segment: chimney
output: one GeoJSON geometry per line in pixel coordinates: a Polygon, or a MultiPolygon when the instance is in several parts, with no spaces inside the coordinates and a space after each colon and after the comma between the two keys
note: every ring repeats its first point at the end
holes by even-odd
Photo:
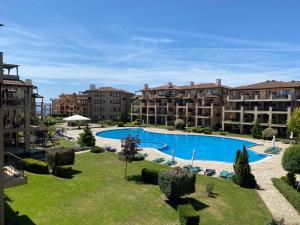
{"type": "Polygon", "coordinates": [[[190,81],[190,86],[194,86],[194,82],[192,81],[190,81]]]}
{"type": "Polygon", "coordinates": [[[95,90],[96,89],[96,85],[94,84],[90,84],[90,90],[95,90]]]}
{"type": "Polygon", "coordinates": [[[221,86],[222,84],[221,79],[216,79],[216,84],[217,86],[221,86]]]}
{"type": "Polygon", "coordinates": [[[144,89],[148,89],[149,87],[149,85],[148,84],[144,84],[144,89]]]}
{"type": "Polygon", "coordinates": [[[25,80],[27,84],[32,85],[32,80],[31,79],[27,79],[25,80]]]}
{"type": "Polygon", "coordinates": [[[168,86],[170,89],[173,85],[172,82],[168,82],[168,86]]]}

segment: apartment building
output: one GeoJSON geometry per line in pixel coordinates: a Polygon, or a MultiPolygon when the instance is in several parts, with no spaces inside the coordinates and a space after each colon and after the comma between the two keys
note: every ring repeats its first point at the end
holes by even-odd
{"type": "Polygon", "coordinates": [[[34,87],[29,79],[25,82],[19,79],[18,70],[18,65],[8,64],[3,64],[3,53],[0,51],[0,120],[0,197],[0,224],[4,224],[4,193],[3,195],[4,188],[7,188],[28,183],[27,182],[27,178],[24,173],[22,160],[10,152],[18,148],[19,134],[22,133],[23,139],[22,149],[28,149],[30,144],[30,133],[31,107],[31,103],[34,101],[32,93],[34,87]],[[11,73],[12,69],[16,71],[13,75],[11,73]],[[15,147],[12,149],[12,144],[15,147]]]}
{"type": "Polygon", "coordinates": [[[96,88],[95,84],[90,84],[90,89],[85,91],[88,99],[87,102],[87,115],[92,121],[97,122],[101,120],[116,120],[120,119],[123,115],[127,115],[129,114],[131,98],[133,97],[133,93],[128,92],[121,89],[117,89],[112,87],[104,87],[96,88]]]}
{"type": "Polygon", "coordinates": [[[242,133],[249,133],[251,130],[254,122],[258,121],[264,128],[269,127],[276,129],[279,133],[283,134],[286,132],[287,122],[290,117],[293,110],[298,106],[300,106],[300,82],[298,81],[285,82],[272,80],[273,81],[268,81],[234,88],[230,89],[223,106],[222,113],[222,129],[242,133]]]}
{"type": "Polygon", "coordinates": [[[188,126],[202,126],[234,132],[247,133],[251,132],[254,122],[257,121],[264,127],[272,127],[282,134],[286,132],[287,122],[293,110],[300,105],[300,81],[283,82],[277,81],[269,81],[233,88],[221,85],[221,80],[217,79],[216,83],[196,84],[192,82],[188,85],[181,86],[173,85],[170,81],[167,85],[151,88],[146,83],[140,95],[135,96],[132,100],[131,109],[131,120],[138,118],[148,124],[174,124],[175,119],[180,118],[184,120],[188,126]]]}
{"type": "Polygon", "coordinates": [[[184,120],[188,126],[204,126],[216,128],[216,129],[221,127],[221,120],[223,96],[225,96],[229,88],[221,84],[221,80],[217,78],[216,83],[208,83],[196,84],[191,82],[187,85],[177,86],[170,82],[166,85],[150,88],[148,84],[144,84],[144,89],[141,90],[141,95],[137,95],[132,99],[131,110],[131,121],[139,117],[144,123],[151,124],[173,124],[176,119],[180,118],[184,120]]]}
{"type": "Polygon", "coordinates": [[[71,116],[77,114],[85,116],[87,116],[87,96],[85,93],[79,92],[81,93],[66,94],[62,93],[64,94],[59,95],[59,97],[55,99],[52,99],[52,114],[65,114],[69,116],[71,116]]]}

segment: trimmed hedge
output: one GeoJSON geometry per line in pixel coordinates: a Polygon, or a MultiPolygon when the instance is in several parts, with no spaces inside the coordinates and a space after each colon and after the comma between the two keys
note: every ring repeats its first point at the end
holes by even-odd
{"type": "Polygon", "coordinates": [[[145,156],[140,153],[138,153],[134,155],[133,161],[141,161],[145,159],[145,156]]]}
{"type": "Polygon", "coordinates": [[[68,165],[73,165],[75,160],[75,153],[74,149],[68,149],[60,148],[62,149],[57,149],[49,150],[46,155],[46,159],[49,164],[50,168],[53,168],[57,166],[68,165]]]}
{"type": "Polygon", "coordinates": [[[25,170],[33,173],[42,174],[49,174],[49,170],[48,163],[47,163],[43,161],[37,160],[30,158],[24,158],[23,160],[24,164],[24,168],[25,170]]]}
{"type": "Polygon", "coordinates": [[[63,178],[67,178],[71,177],[72,167],[70,166],[56,166],[55,168],[54,166],[52,173],[56,176],[63,178]]]}
{"type": "Polygon", "coordinates": [[[272,178],[273,185],[277,188],[282,195],[291,203],[296,210],[300,213],[300,195],[298,191],[297,193],[297,190],[293,188],[293,186],[288,185],[286,182],[278,178],[272,178]]]}
{"type": "Polygon", "coordinates": [[[166,196],[169,200],[177,200],[181,198],[181,196],[182,196],[195,192],[195,187],[196,177],[194,173],[190,173],[188,170],[180,168],[181,167],[176,167],[171,170],[165,171],[161,171],[159,174],[158,178],[158,182],[160,189],[166,196]]]}
{"type": "Polygon", "coordinates": [[[144,183],[147,183],[157,185],[158,183],[158,176],[160,171],[159,170],[143,168],[141,172],[141,175],[144,183]]]}
{"type": "Polygon", "coordinates": [[[101,153],[105,152],[105,149],[101,147],[95,146],[96,147],[91,147],[91,152],[94,153],[101,153]]]}
{"type": "Polygon", "coordinates": [[[177,210],[178,211],[179,219],[181,225],[198,225],[200,221],[200,217],[198,212],[194,209],[192,205],[188,204],[184,205],[178,205],[177,210]]]}

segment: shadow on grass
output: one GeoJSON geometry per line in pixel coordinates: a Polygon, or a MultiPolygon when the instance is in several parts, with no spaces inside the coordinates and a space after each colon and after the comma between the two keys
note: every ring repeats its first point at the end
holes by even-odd
{"type": "Polygon", "coordinates": [[[130,176],[127,176],[127,181],[132,181],[138,184],[142,184],[143,182],[141,175],[134,175],[130,176]]]}
{"type": "Polygon", "coordinates": [[[181,198],[180,200],[174,201],[166,200],[166,203],[170,205],[173,209],[177,210],[178,205],[189,204],[191,204],[195,210],[200,211],[198,210],[202,210],[210,206],[196,199],[188,197],[184,197],[186,198],[181,198]]]}
{"type": "Polygon", "coordinates": [[[4,203],[5,213],[5,224],[8,225],[37,225],[26,215],[20,215],[18,211],[16,212],[14,212],[12,208],[6,202],[4,203]]]}
{"type": "Polygon", "coordinates": [[[207,196],[211,198],[217,198],[215,197],[219,196],[219,194],[212,192],[207,195],[207,196]]]}
{"type": "Polygon", "coordinates": [[[65,176],[56,176],[63,179],[70,179],[74,178],[75,175],[82,173],[82,171],[77,170],[73,170],[73,168],[69,173],[64,175],[65,176]]]}

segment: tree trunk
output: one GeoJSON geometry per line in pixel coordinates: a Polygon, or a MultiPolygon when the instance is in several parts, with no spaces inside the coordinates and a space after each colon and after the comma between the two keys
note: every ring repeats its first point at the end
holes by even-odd
{"type": "Polygon", "coordinates": [[[128,178],[127,177],[127,161],[126,159],[125,168],[125,174],[124,179],[128,178]]]}

